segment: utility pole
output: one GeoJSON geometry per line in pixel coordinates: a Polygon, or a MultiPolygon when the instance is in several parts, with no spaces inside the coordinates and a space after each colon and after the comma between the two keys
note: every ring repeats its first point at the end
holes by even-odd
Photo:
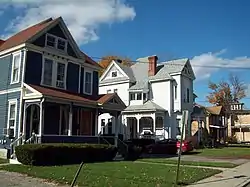
{"type": "Polygon", "coordinates": [[[179,172],[181,158],[182,150],[182,146],[184,133],[185,131],[184,132],[184,127],[187,126],[188,120],[188,111],[186,110],[184,110],[182,114],[182,126],[181,135],[180,146],[180,150],[178,156],[177,170],[176,174],[176,178],[175,185],[176,187],[178,186],[179,172]]]}

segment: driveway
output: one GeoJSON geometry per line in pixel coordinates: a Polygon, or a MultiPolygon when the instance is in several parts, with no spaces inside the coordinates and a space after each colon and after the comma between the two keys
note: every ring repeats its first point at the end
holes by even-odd
{"type": "Polygon", "coordinates": [[[69,186],[58,185],[51,183],[48,182],[44,180],[30,177],[17,173],[10,172],[4,171],[0,171],[0,181],[1,187],[67,187],[69,186]]]}

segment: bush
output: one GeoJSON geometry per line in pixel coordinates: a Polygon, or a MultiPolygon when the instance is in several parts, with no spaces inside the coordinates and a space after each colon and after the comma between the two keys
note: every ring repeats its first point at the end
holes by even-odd
{"type": "Polygon", "coordinates": [[[128,145],[128,148],[124,155],[124,160],[127,160],[132,161],[137,160],[140,156],[142,152],[142,148],[134,145],[128,145]]]}
{"type": "Polygon", "coordinates": [[[58,143],[56,144],[28,144],[17,146],[15,150],[16,156],[19,162],[26,165],[55,165],[74,164],[78,164],[82,162],[94,162],[109,161],[113,160],[117,152],[117,148],[113,146],[101,144],[82,144],[58,143]]]}
{"type": "Polygon", "coordinates": [[[129,139],[127,142],[131,143],[132,141],[132,144],[136,146],[141,147],[141,151],[144,152],[146,150],[146,146],[152,144],[156,143],[155,142],[155,141],[154,139],[150,139],[143,138],[139,139],[129,139]]]}

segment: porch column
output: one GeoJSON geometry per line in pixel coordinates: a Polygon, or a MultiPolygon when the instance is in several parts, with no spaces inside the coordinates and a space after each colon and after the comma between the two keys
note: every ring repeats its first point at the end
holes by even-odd
{"type": "Polygon", "coordinates": [[[153,115],[151,116],[153,120],[153,133],[156,134],[156,115],[155,114],[151,114],[153,115]]]}
{"type": "Polygon", "coordinates": [[[114,120],[115,132],[115,146],[119,145],[118,144],[118,113],[116,112],[114,116],[114,120]]]}
{"type": "Polygon", "coordinates": [[[40,103],[40,110],[39,125],[39,135],[42,136],[43,135],[44,123],[43,125],[44,119],[43,121],[44,113],[44,109],[43,104],[44,100],[43,99],[40,103]]]}
{"type": "Polygon", "coordinates": [[[136,118],[137,124],[137,136],[139,139],[140,135],[140,122],[141,116],[137,116],[136,118]]]}
{"type": "MultiPolygon", "coordinates": [[[[98,125],[99,123],[98,124],[99,119],[98,117],[99,115],[98,116],[99,112],[97,108],[96,110],[95,117],[95,135],[98,135],[99,130],[99,126],[98,125]]],[[[101,130],[100,129],[100,131],[101,131],[101,130]]]]}
{"type": "Polygon", "coordinates": [[[69,111],[69,123],[68,136],[72,136],[72,127],[73,113],[73,108],[71,103],[69,111]]]}
{"type": "Polygon", "coordinates": [[[27,104],[24,100],[24,104],[23,117],[23,131],[22,135],[23,133],[23,138],[22,142],[25,142],[26,138],[26,114],[27,108],[27,104]]]}

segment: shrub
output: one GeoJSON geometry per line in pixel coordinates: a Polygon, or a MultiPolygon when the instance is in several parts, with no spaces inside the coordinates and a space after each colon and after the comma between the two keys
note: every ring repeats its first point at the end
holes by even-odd
{"type": "Polygon", "coordinates": [[[141,147],[141,151],[144,152],[146,150],[146,146],[152,144],[156,143],[155,142],[155,141],[154,139],[150,139],[142,138],[140,139],[131,139],[127,141],[127,142],[131,143],[132,141],[132,144],[136,146],[141,147]]]}
{"type": "Polygon", "coordinates": [[[117,148],[113,146],[101,144],[82,144],[59,143],[55,144],[28,144],[17,146],[15,150],[18,161],[26,165],[55,165],[74,164],[78,164],[82,162],[94,162],[109,161],[113,160],[117,152],[117,148]]]}
{"type": "Polygon", "coordinates": [[[128,148],[126,152],[124,152],[124,160],[127,160],[132,161],[137,160],[140,156],[142,152],[142,148],[138,146],[132,145],[128,145],[128,148]]]}

